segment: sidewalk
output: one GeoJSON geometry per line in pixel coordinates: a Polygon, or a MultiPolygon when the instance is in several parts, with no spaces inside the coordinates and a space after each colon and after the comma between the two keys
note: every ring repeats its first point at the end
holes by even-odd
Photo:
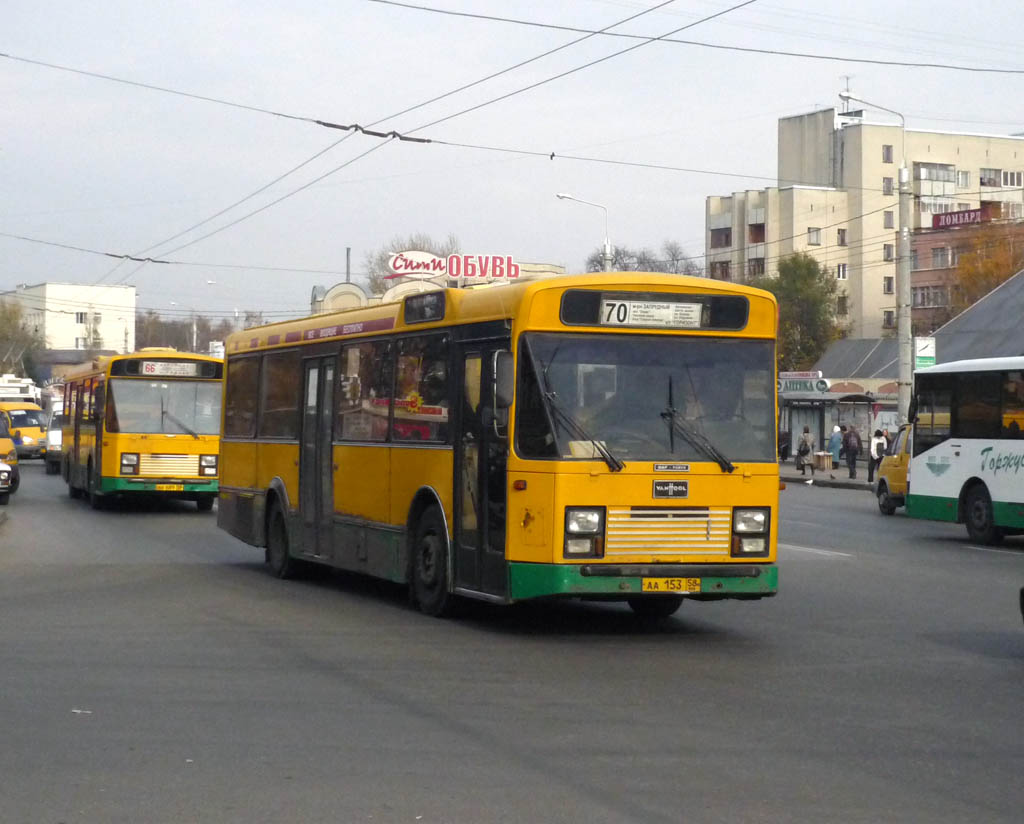
{"type": "Polygon", "coordinates": [[[786,483],[795,485],[802,483],[814,486],[833,488],[858,490],[873,492],[873,484],[867,483],[867,466],[865,462],[857,462],[857,479],[850,479],[848,469],[844,461],[836,469],[829,471],[818,470],[812,475],[808,466],[807,475],[802,475],[796,468],[795,463],[791,460],[779,463],[780,480],[786,483]]]}

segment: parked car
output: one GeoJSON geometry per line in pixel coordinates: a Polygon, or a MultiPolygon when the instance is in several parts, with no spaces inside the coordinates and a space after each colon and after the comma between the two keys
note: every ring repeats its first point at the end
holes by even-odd
{"type": "Polygon", "coordinates": [[[10,499],[12,478],[13,472],[11,466],[5,463],[0,463],[0,506],[4,506],[8,504],[10,499]]]}
{"type": "Polygon", "coordinates": [[[900,429],[878,469],[875,491],[880,512],[886,515],[893,515],[897,508],[905,505],[908,487],[907,476],[911,451],[911,427],[905,423],[900,429]]]}
{"type": "Polygon", "coordinates": [[[55,475],[60,473],[62,457],[62,427],[61,410],[58,406],[50,410],[47,420],[43,448],[43,454],[46,474],[55,475]]]}

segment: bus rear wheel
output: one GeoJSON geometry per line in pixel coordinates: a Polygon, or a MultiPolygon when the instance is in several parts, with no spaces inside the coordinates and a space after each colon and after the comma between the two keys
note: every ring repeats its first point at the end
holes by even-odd
{"type": "Polygon", "coordinates": [[[98,480],[94,474],[91,462],[88,468],[88,488],[86,492],[90,507],[95,510],[101,510],[104,508],[106,501],[103,495],[97,490],[98,480]]]}
{"type": "Polygon", "coordinates": [[[425,511],[418,522],[412,547],[411,570],[411,585],[413,599],[423,614],[442,617],[452,612],[454,596],[448,591],[448,541],[443,519],[437,507],[433,506],[425,511]]]}
{"type": "Polygon", "coordinates": [[[656,595],[658,596],[638,597],[628,599],[628,604],[638,618],[657,621],[667,619],[678,611],[683,601],[683,596],[656,595]]]}
{"type": "Polygon", "coordinates": [[[295,576],[297,567],[296,563],[289,554],[289,542],[286,523],[280,504],[275,501],[272,505],[268,520],[267,533],[266,562],[272,574],[276,577],[282,579],[288,579],[295,576]]]}
{"type": "Polygon", "coordinates": [[[986,544],[997,544],[1001,542],[1004,536],[1003,531],[995,526],[991,498],[984,485],[977,484],[968,491],[965,503],[965,523],[969,537],[974,541],[986,544]]]}

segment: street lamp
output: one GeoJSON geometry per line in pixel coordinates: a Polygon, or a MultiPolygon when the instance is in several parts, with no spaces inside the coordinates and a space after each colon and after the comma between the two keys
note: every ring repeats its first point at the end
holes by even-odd
{"type": "Polygon", "coordinates": [[[569,200],[592,206],[603,210],[605,215],[605,232],[602,257],[603,263],[603,269],[607,272],[612,271],[612,254],[609,240],[608,225],[608,210],[604,205],[581,199],[566,193],[557,193],[556,198],[563,200],[569,200]]]}
{"type": "MultiPolygon", "coordinates": [[[[192,352],[197,352],[197,318],[194,306],[190,307],[192,323],[192,352]]],[[[213,280],[206,280],[206,285],[215,285],[217,281],[213,280]]],[[[170,301],[170,304],[175,306],[180,305],[177,301],[170,301]]]]}
{"type": "Polygon", "coordinates": [[[898,256],[896,277],[898,357],[898,413],[902,422],[907,419],[910,402],[912,378],[912,348],[911,307],[912,303],[910,233],[911,197],[910,180],[905,153],[905,119],[902,113],[871,102],[851,94],[847,91],[840,91],[839,96],[844,102],[855,101],[870,107],[896,115],[901,120],[901,164],[899,170],[899,213],[898,256]]]}

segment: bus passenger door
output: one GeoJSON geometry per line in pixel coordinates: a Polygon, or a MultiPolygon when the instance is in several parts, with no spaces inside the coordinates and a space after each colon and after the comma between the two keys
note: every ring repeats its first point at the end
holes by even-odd
{"type": "Polygon", "coordinates": [[[455,481],[457,502],[455,576],[455,586],[501,597],[507,595],[507,564],[505,558],[507,435],[507,421],[496,420],[493,409],[493,369],[496,352],[507,350],[507,343],[488,343],[465,352],[463,360],[463,377],[460,431],[457,441],[455,481]]]}
{"type": "Polygon", "coordinates": [[[331,356],[305,360],[302,429],[300,445],[299,502],[302,531],[302,553],[319,558],[330,558],[333,521],[333,473],[332,420],[335,359],[331,356]]]}

